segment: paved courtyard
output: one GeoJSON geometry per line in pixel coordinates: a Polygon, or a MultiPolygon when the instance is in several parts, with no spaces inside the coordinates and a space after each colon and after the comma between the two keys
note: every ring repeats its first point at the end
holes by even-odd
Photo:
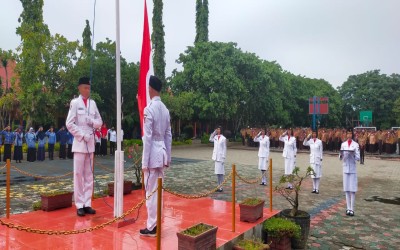
{"type": "MultiPolygon", "coordinates": [[[[307,179],[303,185],[300,200],[300,209],[307,211],[311,214],[311,229],[308,243],[309,249],[400,249],[400,161],[396,159],[387,160],[366,158],[365,165],[358,165],[359,191],[356,195],[355,217],[345,217],[345,198],[342,191],[342,172],[341,163],[336,155],[326,153],[323,160],[323,176],[321,180],[320,194],[311,194],[312,188],[311,179],[307,179]]],[[[173,147],[173,162],[170,169],[166,173],[165,186],[174,191],[187,194],[199,194],[213,189],[216,185],[213,163],[210,159],[213,146],[196,144],[189,146],[181,146],[173,147]]],[[[12,213],[30,212],[33,202],[39,200],[41,192],[51,190],[72,190],[72,175],[55,180],[36,180],[32,177],[27,177],[13,169],[12,174],[12,213]]],[[[226,169],[227,176],[231,171],[231,164],[236,164],[238,173],[245,178],[251,180],[257,179],[260,174],[257,168],[258,157],[256,149],[245,148],[237,144],[233,144],[228,146],[226,169]]],[[[72,160],[57,160],[51,161],[47,160],[43,162],[12,164],[21,170],[38,175],[57,176],[70,173],[72,169],[72,160]]],[[[106,183],[113,180],[113,156],[96,159],[96,184],[95,193],[102,193],[106,187],[106,183]]],[[[266,206],[269,206],[268,188],[257,184],[247,184],[237,179],[237,202],[249,196],[256,196],[266,199],[266,206]]],[[[271,152],[270,157],[273,161],[273,184],[277,184],[283,172],[283,159],[280,152],[271,152]]],[[[5,216],[5,202],[4,169],[0,169],[0,205],[0,217],[5,216]]],[[[224,192],[211,194],[212,199],[217,199],[231,201],[231,183],[229,179],[224,188],[224,192]]],[[[273,201],[273,207],[277,209],[289,208],[289,203],[278,194],[274,192],[273,201]]],[[[304,171],[308,164],[308,152],[302,152],[297,155],[297,165],[304,171]]],[[[129,159],[127,159],[125,177],[129,179],[134,179],[133,173],[129,166],[129,159]]]]}

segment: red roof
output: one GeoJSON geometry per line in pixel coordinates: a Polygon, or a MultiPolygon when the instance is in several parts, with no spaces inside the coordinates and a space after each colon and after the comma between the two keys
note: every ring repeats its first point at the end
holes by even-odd
{"type": "MultiPolygon", "coordinates": [[[[8,75],[8,79],[9,89],[11,86],[11,79],[16,76],[15,72],[14,71],[16,66],[16,62],[14,61],[9,61],[7,67],[8,75]]],[[[1,87],[4,88],[6,88],[6,74],[5,69],[1,64],[0,69],[1,87]]]]}

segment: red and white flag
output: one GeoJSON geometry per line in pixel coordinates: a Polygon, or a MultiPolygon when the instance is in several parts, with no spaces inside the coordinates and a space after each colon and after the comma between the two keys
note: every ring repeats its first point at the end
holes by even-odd
{"type": "Polygon", "coordinates": [[[139,77],[138,92],[137,97],[140,120],[142,135],[143,137],[144,129],[144,109],[150,101],[149,92],[148,93],[149,83],[149,79],[151,75],[154,75],[153,71],[152,58],[151,42],[147,11],[147,5],[145,0],[144,3],[144,25],[142,47],[140,65],[139,77]]]}

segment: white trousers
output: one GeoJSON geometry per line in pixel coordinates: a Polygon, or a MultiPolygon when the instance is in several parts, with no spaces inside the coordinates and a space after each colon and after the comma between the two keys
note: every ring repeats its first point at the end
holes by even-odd
{"type": "Polygon", "coordinates": [[[93,173],[92,169],[93,159],[93,153],[81,153],[75,152],[73,162],[74,160],[74,197],[75,205],[77,209],[85,207],[91,207],[91,201],[93,189],[93,173]]]}
{"type": "MultiPolygon", "coordinates": [[[[148,197],[154,190],[158,188],[158,179],[159,177],[164,178],[164,169],[162,168],[145,168],[147,169],[143,169],[144,174],[144,178],[146,193],[146,197],[148,197]]],[[[156,225],[157,223],[157,199],[158,195],[157,190],[146,202],[147,212],[148,216],[146,226],[148,230],[152,231],[156,225]]]]}

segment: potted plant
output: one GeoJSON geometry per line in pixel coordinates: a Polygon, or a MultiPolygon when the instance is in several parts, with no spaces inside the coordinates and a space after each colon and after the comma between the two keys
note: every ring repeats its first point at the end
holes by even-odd
{"type": "Polygon", "coordinates": [[[72,205],[72,196],[73,192],[67,191],[56,191],[54,192],[50,192],[41,194],[41,206],[42,210],[47,211],[51,211],[62,208],[71,207],[72,205]]]}
{"type": "Polygon", "coordinates": [[[142,170],[142,166],[141,162],[142,158],[142,153],[140,149],[138,144],[134,144],[128,148],[128,153],[127,151],[128,156],[128,160],[129,158],[132,165],[131,166],[132,168],[136,178],[136,182],[133,183],[132,188],[134,190],[140,189],[142,186],[141,180],[142,170]]]}
{"type": "Polygon", "coordinates": [[[251,239],[243,239],[239,241],[234,245],[233,249],[236,250],[266,250],[270,249],[270,246],[268,244],[264,244],[264,242],[259,238],[253,238],[251,239]]]}
{"type": "Polygon", "coordinates": [[[218,227],[217,227],[203,223],[200,223],[195,225],[180,232],[177,232],[178,242],[178,250],[203,249],[216,249],[216,235],[218,227]]]}
{"type": "Polygon", "coordinates": [[[248,198],[240,203],[239,202],[240,212],[240,221],[250,222],[254,222],[263,217],[263,209],[265,201],[257,198],[248,198]]]}
{"type": "Polygon", "coordinates": [[[273,218],[266,220],[263,225],[263,229],[267,234],[267,242],[271,242],[269,243],[270,249],[283,250],[291,250],[291,238],[299,238],[301,230],[300,226],[289,220],[283,218],[277,217],[273,217],[273,218]]]}
{"type": "Polygon", "coordinates": [[[301,227],[301,237],[292,239],[292,247],[297,249],[301,249],[305,248],[308,238],[310,227],[310,214],[306,212],[299,209],[299,198],[302,184],[305,179],[310,176],[314,173],[313,169],[309,166],[304,174],[300,175],[300,167],[295,167],[291,175],[286,175],[282,176],[278,185],[275,189],[278,192],[289,202],[292,207],[291,209],[286,209],[281,211],[281,216],[293,221],[301,227]],[[293,184],[293,189],[289,189],[285,188],[285,184],[288,182],[293,184]]]}
{"type": "MultiPolygon", "coordinates": [[[[130,194],[132,191],[132,181],[130,181],[124,180],[123,188],[123,192],[124,196],[126,194],[130,194]]],[[[114,196],[114,182],[110,182],[109,184],[108,182],[108,195],[110,196],[114,196]]]]}

